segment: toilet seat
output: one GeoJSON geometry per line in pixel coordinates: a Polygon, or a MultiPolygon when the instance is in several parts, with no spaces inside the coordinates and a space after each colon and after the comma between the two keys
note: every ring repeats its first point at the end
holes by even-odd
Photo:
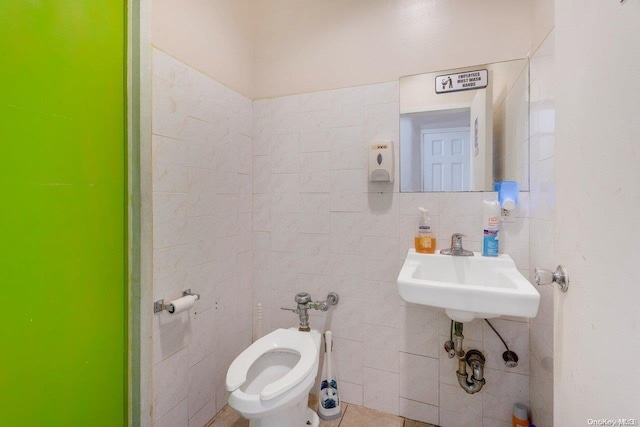
{"type": "Polygon", "coordinates": [[[316,346],[309,333],[290,329],[279,329],[258,340],[242,352],[234,361],[229,368],[226,379],[226,388],[228,392],[233,392],[239,389],[246,381],[248,371],[258,358],[269,352],[278,351],[286,351],[299,354],[300,358],[297,363],[286,375],[274,382],[265,386],[260,393],[259,397],[262,401],[276,398],[294,387],[304,380],[313,370],[318,353],[316,346]]]}

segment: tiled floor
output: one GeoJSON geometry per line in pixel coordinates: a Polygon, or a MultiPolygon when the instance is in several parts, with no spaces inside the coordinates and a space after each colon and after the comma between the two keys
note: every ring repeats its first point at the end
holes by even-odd
{"type": "MultiPolygon", "coordinates": [[[[438,427],[431,424],[427,424],[380,412],[354,405],[342,403],[342,418],[331,421],[320,421],[320,427],[438,427]]],[[[249,427],[249,421],[243,418],[229,406],[225,406],[205,427],[249,427]]],[[[317,396],[310,394],[309,403],[309,407],[313,408],[317,407],[317,396]]]]}

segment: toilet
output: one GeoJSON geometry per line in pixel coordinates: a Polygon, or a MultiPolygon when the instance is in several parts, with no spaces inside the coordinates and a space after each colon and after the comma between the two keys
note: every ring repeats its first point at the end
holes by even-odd
{"type": "Polygon", "coordinates": [[[261,338],[246,349],[233,361],[228,370],[226,380],[226,389],[229,394],[228,404],[246,418],[250,420],[250,427],[319,427],[319,419],[316,413],[307,407],[308,395],[314,383],[318,370],[321,335],[317,330],[302,332],[295,328],[290,329],[278,329],[261,338]]]}

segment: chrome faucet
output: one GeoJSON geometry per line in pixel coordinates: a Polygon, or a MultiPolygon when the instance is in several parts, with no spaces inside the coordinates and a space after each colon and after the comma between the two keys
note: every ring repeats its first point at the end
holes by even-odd
{"type": "Polygon", "coordinates": [[[440,251],[440,254],[446,255],[459,256],[474,256],[473,252],[464,249],[462,243],[462,237],[466,237],[466,235],[459,233],[453,233],[451,239],[451,245],[450,249],[445,249],[440,251]]]}

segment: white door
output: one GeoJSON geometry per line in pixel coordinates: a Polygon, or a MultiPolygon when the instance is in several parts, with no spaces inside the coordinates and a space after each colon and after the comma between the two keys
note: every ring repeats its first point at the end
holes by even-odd
{"type": "Polygon", "coordinates": [[[437,131],[422,130],[422,141],[421,145],[422,157],[422,191],[470,191],[470,134],[469,129],[441,129],[437,131]]]}
{"type": "Polygon", "coordinates": [[[556,198],[556,261],[568,267],[571,282],[567,294],[556,291],[554,345],[554,425],[559,426],[614,425],[638,425],[640,421],[640,258],[640,122],[640,81],[637,77],[640,66],[640,38],[638,34],[640,1],[613,2],[565,0],[555,3],[556,43],[556,198]],[[603,419],[627,419],[626,423],[597,424],[603,419]]]}

